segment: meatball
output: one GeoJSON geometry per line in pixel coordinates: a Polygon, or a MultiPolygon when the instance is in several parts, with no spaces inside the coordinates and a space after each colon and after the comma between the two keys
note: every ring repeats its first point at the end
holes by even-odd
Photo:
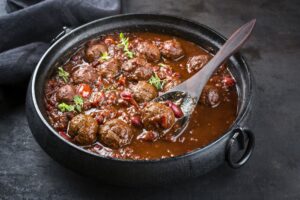
{"type": "Polygon", "coordinates": [[[165,84],[164,83],[163,90],[165,92],[178,85],[181,83],[181,80],[177,79],[172,80],[170,81],[165,84]]]}
{"type": "Polygon", "coordinates": [[[158,62],[160,60],[160,56],[161,56],[160,52],[157,46],[148,41],[146,41],[138,43],[137,47],[137,51],[145,56],[149,62],[158,62]]]}
{"type": "Polygon", "coordinates": [[[65,85],[61,87],[57,90],[56,97],[57,101],[62,102],[70,102],[72,101],[74,96],[75,96],[75,89],[73,85],[65,85]]]}
{"type": "Polygon", "coordinates": [[[112,119],[114,120],[107,121],[104,125],[100,126],[98,133],[99,133],[99,138],[102,143],[112,148],[119,148],[124,146],[130,143],[133,137],[133,132],[130,126],[123,121],[119,119],[112,119]]]}
{"type": "Polygon", "coordinates": [[[94,60],[99,58],[103,53],[107,52],[107,48],[105,44],[100,43],[96,43],[96,45],[94,42],[90,42],[92,43],[87,44],[86,51],[85,50],[86,60],[89,62],[93,62],[94,60]]]}
{"type": "Polygon", "coordinates": [[[105,62],[102,64],[98,66],[98,71],[100,75],[108,78],[112,78],[118,75],[119,74],[120,64],[118,60],[116,59],[110,59],[110,60],[105,62]]]}
{"type": "Polygon", "coordinates": [[[123,63],[122,67],[121,67],[128,79],[129,80],[137,80],[135,81],[142,80],[147,80],[152,76],[153,72],[153,70],[150,64],[143,58],[139,57],[128,60],[124,63],[123,63]]]}
{"type": "Polygon", "coordinates": [[[168,40],[164,42],[163,42],[161,50],[161,54],[165,57],[170,59],[174,59],[174,60],[179,58],[183,56],[184,54],[184,52],[182,48],[180,43],[175,39],[171,40],[168,40]]]}
{"type": "Polygon", "coordinates": [[[143,67],[141,67],[136,69],[133,73],[129,74],[128,75],[128,80],[136,80],[134,81],[142,80],[146,80],[150,79],[153,73],[153,69],[151,67],[147,66],[143,67]]]}
{"type": "Polygon", "coordinates": [[[173,112],[171,108],[161,103],[154,102],[150,102],[144,109],[142,112],[142,121],[146,129],[150,130],[155,129],[161,130],[162,129],[168,129],[172,127],[175,122],[175,117],[173,112]]]}
{"type": "Polygon", "coordinates": [[[207,55],[197,55],[199,56],[194,56],[189,58],[187,62],[187,71],[190,73],[200,70],[208,61],[209,60],[209,56],[207,55]]]}
{"type": "Polygon", "coordinates": [[[202,93],[200,98],[200,102],[204,104],[205,105],[213,107],[217,107],[220,103],[220,92],[218,88],[217,87],[209,86],[205,86],[202,93]]]}
{"type": "Polygon", "coordinates": [[[96,78],[96,76],[95,69],[88,65],[84,65],[86,66],[82,66],[78,69],[72,74],[73,80],[76,83],[92,83],[96,78]]]}
{"type": "Polygon", "coordinates": [[[80,114],[72,118],[72,119],[69,124],[68,133],[74,140],[77,143],[81,145],[88,145],[92,144],[96,141],[97,137],[98,124],[96,120],[92,117],[88,115],[80,114]]]}
{"type": "Polygon", "coordinates": [[[122,68],[123,71],[127,72],[131,72],[135,70],[140,67],[147,66],[151,65],[143,58],[141,57],[137,57],[132,59],[131,59],[123,63],[121,68],[122,68]]]}
{"type": "Polygon", "coordinates": [[[146,102],[150,101],[156,97],[157,97],[158,93],[155,87],[149,83],[145,81],[140,81],[135,85],[131,87],[133,88],[131,88],[133,92],[135,100],[138,102],[146,102]]]}

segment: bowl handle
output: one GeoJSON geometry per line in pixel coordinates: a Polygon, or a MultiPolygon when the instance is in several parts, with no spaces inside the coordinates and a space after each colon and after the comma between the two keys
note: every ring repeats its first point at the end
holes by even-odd
{"type": "Polygon", "coordinates": [[[65,26],[63,26],[62,30],[55,38],[51,40],[51,44],[55,43],[55,42],[63,36],[73,30],[72,29],[72,28],[65,26]]]}
{"type": "Polygon", "coordinates": [[[248,129],[244,128],[237,128],[233,130],[233,135],[229,141],[226,148],[226,159],[230,167],[235,168],[239,168],[245,164],[249,159],[252,154],[255,144],[255,137],[253,133],[248,129]],[[246,149],[242,156],[238,161],[234,161],[232,155],[233,157],[233,146],[235,142],[237,142],[239,146],[240,151],[241,150],[246,148],[246,149]],[[248,138],[248,142],[245,148],[245,140],[247,137],[248,138]]]}

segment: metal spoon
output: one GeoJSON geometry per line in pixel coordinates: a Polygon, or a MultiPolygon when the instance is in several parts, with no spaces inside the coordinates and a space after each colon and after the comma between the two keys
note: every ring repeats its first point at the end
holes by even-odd
{"type": "Polygon", "coordinates": [[[156,98],[152,101],[158,102],[170,100],[170,101],[175,102],[182,99],[181,108],[184,114],[184,116],[177,120],[173,127],[181,127],[174,130],[173,136],[178,136],[184,131],[188,124],[191,114],[196,106],[202,91],[207,82],[216,69],[227,59],[232,55],[238,50],[239,50],[249,37],[253,29],[257,19],[254,19],[249,22],[245,24],[233,33],[231,36],[219,50],[215,56],[199,71],[189,79],[156,98]]]}

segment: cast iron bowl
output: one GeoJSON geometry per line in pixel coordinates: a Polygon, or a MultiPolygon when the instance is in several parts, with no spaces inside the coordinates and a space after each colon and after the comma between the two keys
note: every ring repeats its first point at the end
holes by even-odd
{"type": "Polygon", "coordinates": [[[209,27],[184,19],[170,16],[149,14],[130,14],[110,17],[101,19],[88,23],[60,36],[57,40],[47,51],[38,63],[32,76],[27,95],[27,101],[26,112],[30,128],[36,140],[43,149],[54,159],[65,166],[82,174],[94,177],[111,184],[138,186],[147,186],[179,182],[196,177],[209,171],[223,163],[226,159],[231,167],[237,168],[245,164],[251,155],[254,145],[254,135],[247,129],[244,126],[251,107],[252,89],[252,77],[248,67],[244,59],[238,53],[231,57],[229,61],[229,70],[236,79],[239,94],[238,115],[234,123],[228,131],[221,137],[206,147],[197,149],[189,153],[171,158],[145,161],[146,160],[125,160],[103,157],[85,150],[80,147],[68,142],[59,135],[48,122],[43,99],[43,90],[45,82],[54,69],[54,64],[58,61],[64,59],[64,55],[69,54],[81,44],[90,39],[99,35],[116,31],[128,32],[133,31],[146,31],[169,34],[180,37],[198,44],[209,52],[215,54],[220,47],[224,43],[225,38],[209,27]],[[237,160],[233,159],[233,155],[237,150],[236,146],[243,150],[242,156],[237,160]]]}

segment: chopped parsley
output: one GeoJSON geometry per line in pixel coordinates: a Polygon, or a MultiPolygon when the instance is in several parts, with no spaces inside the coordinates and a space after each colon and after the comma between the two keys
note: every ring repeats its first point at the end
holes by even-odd
{"type": "Polygon", "coordinates": [[[108,54],[108,52],[105,52],[100,56],[99,61],[106,61],[110,59],[111,58],[108,54]]]}
{"type": "Polygon", "coordinates": [[[134,55],[133,52],[130,51],[128,47],[129,47],[129,38],[126,38],[122,32],[121,32],[119,36],[120,40],[120,44],[117,46],[122,47],[123,47],[123,50],[125,54],[128,58],[133,58],[134,55]]]}
{"type": "Polygon", "coordinates": [[[65,103],[60,103],[58,106],[58,107],[60,110],[60,111],[64,112],[68,111],[71,112],[69,111],[74,111],[74,106],[73,105],[69,105],[65,103]]]}
{"type": "Polygon", "coordinates": [[[67,82],[69,77],[69,73],[65,71],[62,67],[58,67],[58,76],[64,80],[64,82],[67,82]]]}
{"type": "Polygon", "coordinates": [[[162,90],[164,83],[164,81],[160,79],[156,73],[149,79],[149,80],[148,82],[152,85],[158,89],[156,90],[162,90]]]}
{"type": "Polygon", "coordinates": [[[73,99],[75,104],[75,109],[79,112],[81,112],[83,104],[83,100],[80,96],[76,95],[76,97],[75,95],[73,99]]]}
{"type": "Polygon", "coordinates": [[[59,111],[66,112],[68,111],[69,112],[76,110],[75,109],[79,112],[81,112],[81,111],[83,104],[83,99],[79,96],[75,95],[77,96],[74,96],[73,100],[75,104],[76,105],[69,105],[65,103],[64,102],[59,104],[58,107],[61,110],[59,111]]]}

